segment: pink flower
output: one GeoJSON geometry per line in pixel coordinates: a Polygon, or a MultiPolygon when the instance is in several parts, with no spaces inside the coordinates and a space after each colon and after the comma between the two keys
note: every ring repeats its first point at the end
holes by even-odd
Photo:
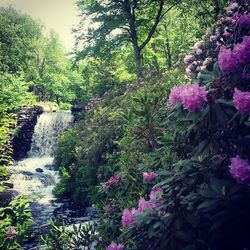
{"type": "Polygon", "coordinates": [[[117,244],[114,242],[113,242],[105,249],[108,250],[124,250],[124,245],[122,244],[117,244]]]}
{"type": "Polygon", "coordinates": [[[181,102],[181,93],[184,86],[185,85],[180,85],[178,86],[174,86],[171,91],[169,97],[169,104],[173,107],[179,102],[181,102]]]}
{"type": "Polygon", "coordinates": [[[237,155],[236,157],[232,158],[231,159],[231,165],[229,166],[230,172],[237,182],[242,183],[250,184],[250,166],[248,161],[242,159],[237,155]]]}
{"type": "Polygon", "coordinates": [[[232,36],[232,33],[231,33],[227,31],[226,30],[223,34],[224,37],[229,38],[232,36]]]}
{"type": "Polygon", "coordinates": [[[204,45],[204,42],[203,41],[199,41],[194,44],[194,49],[198,50],[196,49],[202,49],[204,45]]]}
{"type": "Polygon", "coordinates": [[[194,72],[188,67],[187,67],[185,71],[187,75],[191,78],[195,76],[194,72]]]}
{"type": "Polygon", "coordinates": [[[104,205],[104,209],[106,213],[111,214],[115,211],[114,210],[111,204],[109,202],[105,207],[104,205]]]}
{"type": "Polygon", "coordinates": [[[196,55],[201,55],[203,52],[203,50],[199,48],[198,47],[195,51],[196,55]]]}
{"type": "Polygon", "coordinates": [[[207,100],[207,92],[205,88],[206,87],[199,86],[199,84],[190,84],[185,87],[180,95],[181,95],[181,97],[184,108],[191,112],[196,112],[200,110],[202,106],[207,100]]]}
{"type": "Polygon", "coordinates": [[[116,185],[120,182],[120,175],[115,175],[111,177],[110,178],[108,181],[108,183],[111,185],[109,186],[116,185]]]}
{"type": "Polygon", "coordinates": [[[143,179],[146,181],[150,182],[154,180],[158,175],[157,173],[153,172],[149,173],[147,172],[143,172],[143,179]]]}
{"type": "Polygon", "coordinates": [[[6,233],[7,238],[11,239],[15,237],[17,234],[16,230],[13,228],[9,228],[6,233]]]}
{"type": "Polygon", "coordinates": [[[195,60],[195,59],[194,55],[186,55],[184,58],[184,62],[185,64],[189,64],[195,60]]]}
{"type": "Polygon", "coordinates": [[[238,21],[239,24],[243,26],[250,26],[250,14],[245,14],[241,16],[240,17],[238,21]]]}
{"type": "Polygon", "coordinates": [[[168,102],[171,107],[173,107],[178,103],[182,101],[181,95],[182,91],[186,86],[187,85],[180,85],[178,86],[174,86],[171,91],[169,97],[168,102]]]}
{"type": "Polygon", "coordinates": [[[240,66],[240,64],[236,55],[234,51],[230,49],[225,48],[227,47],[222,46],[220,49],[219,55],[218,56],[218,60],[221,71],[231,73],[235,73],[233,72],[237,71],[240,66]]]}
{"type": "Polygon", "coordinates": [[[195,112],[199,111],[202,106],[207,100],[207,92],[205,88],[196,83],[197,84],[188,84],[184,85],[176,86],[171,90],[169,97],[169,103],[171,107],[175,106],[178,102],[182,102],[184,108],[191,112],[195,112]]]}
{"type": "Polygon", "coordinates": [[[153,187],[150,193],[150,200],[155,200],[159,199],[159,196],[163,194],[163,190],[159,187],[153,187]]]}
{"type": "Polygon", "coordinates": [[[123,211],[122,218],[122,223],[123,227],[128,227],[132,224],[134,223],[134,217],[133,219],[134,214],[128,209],[126,209],[123,211]]]}
{"type": "Polygon", "coordinates": [[[228,14],[232,14],[230,13],[234,10],[238,7],[238,3],[231,3],[226,9],[228,14]]]}
{"type": "Polygon", "coordinates": [[[152,207],[152,205],[147,201],[143,198],[142,197],[139,199],[138,206],[138,211],[141,213],[145,212],[145,209],[151,209],[152,207]]]}
{"type": "Polygon", "coordinates": [[[234,48],[234,52],[236,56],[239,63],[243,65],[250,63],[250,36],[244,36],[243,39],[242,43],[236,44],[234,48]]]}
{"type": "Polygon", "coordinates": [[[234,97],[233,95],[233,100],[237,110],[242,113],[249,115],[250,115],[250,92],[245,92],[241,91],[236,88],[235,87],[234,97]]]}
{"type": "Polygon", "coordinates": [[[103,190],[106,192],[108,192],[111,187],[113,186],[117,186],[119,184],[120,180],[120,175],[115,175],[111,177],[110,178],[107,182],[103,184],[103,190]]]}

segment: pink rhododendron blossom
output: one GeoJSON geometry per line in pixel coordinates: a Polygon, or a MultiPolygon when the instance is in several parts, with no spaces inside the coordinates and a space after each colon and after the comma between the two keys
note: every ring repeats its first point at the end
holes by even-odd
{"type": "Polygon", "coordinates": [[[204,42],[203,41],[199,41],[194,44],[194,49],[199,49],[203,48],[204,44],[204,42]]]}
{"type": "Polygon", "coordinates": [[[142,197],[139,199],[138,206],[138,210],[141,214],[142,213],[146,210],[144,209],[151,209],[152,207],[152,205],[147,201],[143,198],[142,197]]]}
{"type": "Polygon", "coordinates": [[[114,211],[114,210],[111,204],[109,202],[105,207],[104,205],[104,209],[106,213],[112,214],[114,211]]]}
{"type": "Polygon", "coordinates": [[[244,40],[240,43],[235,45],[234,50],[234,52],[236,56],[239,63],[243,65],[250,63],[250,36],[244,36],[243,39],[244,40]]]}
{"type": "Polygon", "coordinates": [[[182,102],[184,108],[191,112],[195,112],[199,111],[202,106],[207,100],[207,92],[205,88],[206,87],[199,86],[199,84],[188,84],[184,85],[176,86],[171,90],[169,97],[169,103],[171,107],[175,106],[178,102],[182,102]]]}
{"type": "Polygon", "coordinates": [[[15,237],[17,234],[16,230],[13,228],[9,228],[6,233],[7,238],[11,239],[15,237]]]}
{"type": "Polygon", "coordinates": [[[230,13],[234,10],[238,7],[238,3],[231,3],[226,9],[228,14],[232,14],[230,13]]]}
{"type": "Polygon", "coordinates": [[[242,159],[237,155],[236,157],[232,158],[231,159],[231,165],[229,166],[230,172],[237,182],[242,183],[250,184],[250,166],[248,161],[242,159]]]}
{"type": "Polygon", "coordinates": [[[105,249],[108,250],[124,250],[124,245],[122,244],[118,244],[114,242],[113,242],[105,249]]]}
{"type": "Polygon", "coordinates": [[[114,175],[113,177],[112,175],[108,181],[109,184],[112,185],[117,185],[120,181],[120,175],[114,175]]]}
{"type": "Polygon", "coordinates": [[[143,172],[143,179],[146,181],[150,182],[154,180],[158,175],[157,173],[153,172],[147,173],[149,172],[143,172]]]}
{"type": "Polygon", "coordinates": [[[209,57],[205,59],[203,63],[203,66],[207,66],[211,64],[213,60],[211,59],[213,58],[209,57]]]}
{"type": "Polygon", "coordinates": [[[120,180],[120,175],[115,175],[111,177],[110,178],[107,182],[103,184],[103,190],[106,192],[108,192],[111,187],[113,186],[117,186],[119,184],[120,180]]]}
{"type": "Polygon", "coordinates": [[[190,84],[185,87],[187,88],[183,88],[183,90],[181,94],[181,97],[184,108],[191,112],[196,112],[200,110],[202,106],[207,100],[207,92],[205,88],[206,87],[199,86],[199,84],[190,84]]]}
{"type": "Polygon", "coordinates": [[[195,60],[195,59],[194,55],[186,55],[184,58],[184,62],[185,64],[189,64],[195,60]]]}
{"type": "Polygon", "coordinates": [[[218,57],[219,66],[221,70],[221,71],[231,73],[235,73],[233,72],[237,71],[240,66],[240,64],[236,55],[234,51],[230,49],[225,48],[227,47],[222,46],[220,49],[220,51],[218,57]]]}
{"type": "Polygon", "coordinates": [[[228,49],[223,46],[220,49],[219,55],[218,56],[218,60],[220,68],[223,72],[233,73],[237,71],[240,67],[250,63],[250,36],[244,36],[242,42],[235,45],[233,49],[228,49]]]}
{"type": "Polygon", "coordinates": [[[238,21],[239,24],[243,26],[250,26],[250,14],[245,14],[241,16],[240,17],[238,21]]]}
{"type": "Polygon", "coordinates": [[[123,211],[122,218],[122,223],[123,227],[128,227],[132,224],[134,223],[134,218],[133,218],[134,216],[132,212],[128,209],[126,209],[123,211]]]}
{"type": "Polygon", "coordinates": [[[226,30],[223,34],[224,37],[229,38],[232,36],[232,33],[231,33],[227,31],[226,30]]]}
{"type": "Polygon", "coordinates": [[[168,102],[171,107],[173,107],[178,103],[182,101],[181,95],[183,88],[185,88],[186,85],[180,85],[178,86],[174,86],[171,91],[170,93],[168,102]]]}
{"type": "Polygon", "coordinates": [[[159,199],[159,197],[162,193],[163,195],[163,190],[159,187],[153,187],[150,193],[150,200],[155,200],[159,199]]]}
{"type": "Polygon", "coordinates": [[[250,115],[250,92],[245,92],[241,91],[236,88],[234,94],[233,99],[236,109],[240,112],[245,114],[250,115]]]}
{"type": "Polygon", "coordinates": [[[203,50],[198,48],[195,50],[196,55],[201,55],[203,52],[203,50]]]}

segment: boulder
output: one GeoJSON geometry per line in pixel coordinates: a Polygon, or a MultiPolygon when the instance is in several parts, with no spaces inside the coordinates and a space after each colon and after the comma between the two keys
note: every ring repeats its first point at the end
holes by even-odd
{"type": "Polygon", "coordinates": [[[44,170],[40,168],[36,168],[36,172],[40,173],[44,172],[44,170]]]}
{"type": "Polygon", "coordinates": [[[15,136],[12,141],[13,147],[13,157],[15,160],[19,160],[26,157],[31,145],[34,128],[37,122],[38,117],[43,111],[42,107],[38,106],[30,107],[25,106],[19,108],[17,118],[18,133],[15,136]]]}
{"type": "Polygon", "coordinates": [[[8,189],[7,190],[1,191],[0,194],[0,205],[1,207],[5,207],[9,205],[8,204],[18,195],[18,192],[14,190],[8,189]]]}
{"type": "Polygon", "coordinates": [[[10,182],[2,182],[3,186],[10,188],[13,188],[14,186],[14,184],[10,182]]]}

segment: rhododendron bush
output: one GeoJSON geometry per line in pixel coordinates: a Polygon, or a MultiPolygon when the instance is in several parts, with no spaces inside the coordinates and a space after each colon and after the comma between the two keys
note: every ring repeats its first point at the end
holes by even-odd
{"type": "Polygon", "coordinates": [[[205,249],[221,250],[226,249],[238,250],[250,248],[250,213],[250,121],[249,117],[250,113],[250,9],[247,1],[231,2],[227,10],[227,16],[220,18],[212,29],[199,41],[195,44],[191,53],[184,58],[184,62],[187,66],[186,72],[190,80],[173,87],[169,94],[166,106],[170,113],[164,117],[162,125],[166,130],[162,135],[159,150],[169,149],[178,156],[179,161],[171,161],[164,166],[155,159],[153,166],[158,165],[158,173],[143,173],[144,182],[156,181],[152,190],[159,189],[159,195],[152,197],[152,192],[148,191],[147,197],[139,197],[137,206],[125,207],[120,217],[121,221],[122,233],[118,239],[129,249],[205,249]]]}
{"type": "Polygon", "coordinates": [[[183,63],[168,73],[169,82],[155,82],[141,79],[137,85],[126,87],[125,91],[113,99],[111,105],[107,105],[105,97],[89,114],[90,119],[85,119],[85,124],[78,130],[83,140],[77,143],[76,149],[77,159],[73,161],[69,184],[74,178],[80,182],[76,189],[78,201],[86,194],[98,210],[97,229],[98,234],[97,246],[101,249],[129,249],[138,250],[142,249],[197,250],[237,250],[250,249],[250,118],[250,49],[249,0],[230,1],[224,16],[220,16],[213,27],[209,28],[201,40],[196,42],[187,56],[183,54],[183,63]],[[92,176],[91,183],[84,180],[85,176],[92,176]],[[178,70],[183,67],[183,74],[178,70]]]}

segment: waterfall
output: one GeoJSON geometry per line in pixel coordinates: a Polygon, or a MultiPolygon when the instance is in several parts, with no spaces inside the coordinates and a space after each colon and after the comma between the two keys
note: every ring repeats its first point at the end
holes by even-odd
{"type": "Polygon", "coordinates": [[[65,129],[71,125],[73,121],[73,117],[70,112],[57,112],[53,113],[42,113],[38,118],[37,123],[34,129],[34,133],[32,139],[31,148],[28,154],[28,157],[18,162],[9,168],[11,175],[10,179],[14,185],[14,189],[18,191],[21,194],[31,196],[31,207],[33,219],[33,239],[28,243],[23,245],[21,249],[28,250],[32,250],[39,249],[39,236],[43,235],[46,232],[50,218],[52,218],[66,221],[67,225],[71,225],[84,222],[90,218],[83,216],[84,210],[75,211],[68,200],[59,200],[55,198],[52,191],[59,180],[59,176],[58,171],[55,171],[53,167],[53,157],[58,137],[65,129]]]}
{"type": "Polygon", "coordinates": [[[19,161],[14,165],[9,167],[9,171],[11,174],[10,180],[14,183],[14,189],[18,191],[20,194],[27,195],[34,201],[31,205],[34,227],[34,234],[37,236],[33,243],[23,247],[24,250],[33,249],[32,246],[38,244],[38,238],[39,236],[47,225],[49,220],[63,204],[56,200],[52,192],[55,185],[59,180],[58,172],[53,169],[53,157],[58,137],[62,134],[63,131],[73,123],[73,117],[71,112],[64,112],[42,113],[38,118],[37,123],[34,129],[34,133],[32,139],[31,148],[28,154],[28,157],[19,161]]]}
{"type": "Polygon", "coordinates": [[[29,156],[53,156],[55,147],[56,141],[59,136],[72,122],[72,116],[70,112],[57,112],[55,113],[44,113],[39,116],[34,132],[32,140],[31,148],[29,154],[29,156]]]}
{"type": "Polygon", "coordinates": [[[52,191],[55,184],[58,180],[58,173],[53,168],[53,155],[55,150],[56,142],[59,136],[66,128],[70,126],[73,120],[72,116],[70,112],[56,112],[54,113],[42,113],[38,118],[38,120],[34,130],[30,152],[28,154],[28,158],[22,160],[13,166],[9,168],[11,173],[11,179],[14,185],[14,189],[18,190],[21,194],[28,195],[35,195],[40,198],[39,203],[43,204],[48,203],[53,199],[52,191]]]}

